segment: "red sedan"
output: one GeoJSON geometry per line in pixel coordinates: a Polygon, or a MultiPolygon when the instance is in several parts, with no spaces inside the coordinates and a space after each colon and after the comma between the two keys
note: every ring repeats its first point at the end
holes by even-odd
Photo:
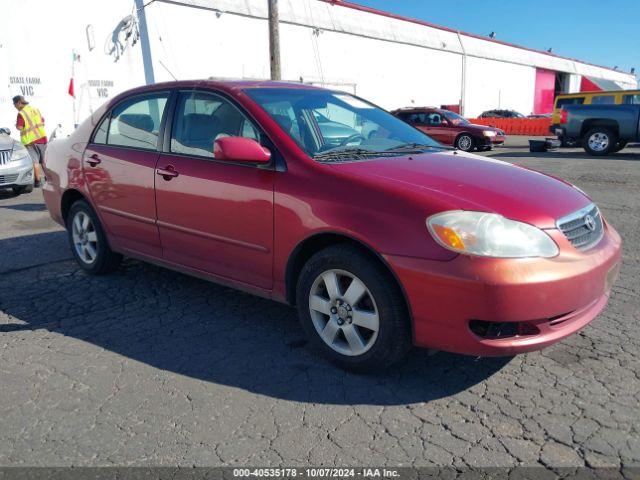
{"type": "Polygon", "coordinates": [[[81,268],[92,275],[114,271],[124,254],[296,306],[303,327],[315,347],[343,367],[362,370],[387,366],[399,360],[412,344],[473,355],[510,355],[543,348],[583,328],[604,308],[620,262],[621,239],[588,197],[573,185],[521,167],[461,153],[439,144],[392,115],[353,95],[299,84],[201,81],[158,84],[123,93],[94,113],[68,139],[53,141],[47,150],[45,200],[52,217],[67,229],[73,254],[81,268]]]}
{"type": "Polygon", "coordinates": [[[428,107],[411,107],[392,111],[394,115],[425,133],[442,144],[453,146],[464,151],[471,151],[476,150],[481,151],[490,150],[493,146],[503,144],[506,138],[505,131],[492,127],[473,124],[463,117],[453,112],[447,110],[428,107]]]}

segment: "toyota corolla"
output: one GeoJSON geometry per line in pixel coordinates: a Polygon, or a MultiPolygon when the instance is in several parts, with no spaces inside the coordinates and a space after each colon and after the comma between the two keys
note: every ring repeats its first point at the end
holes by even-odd
{"type": "Polygon", "coordinates": [[[507,356],[544,348],[582,329],[603,310],[619,268],[621,239],[586,193],[568,183],[522,167],[453,150],[374,105],[349,94],[296,83],[186,81],[152,85],[123,93],[99,109],[68,138],[52,142],[47,150],[45,200],[52,217],[67,229],[72,250],[80,267],[90,274],[105,274],[116,269],[123,255],[175,269],[295,306],[307,336],[323,354],[347,369],[376,369],[399,361],[412,345],[479,356],[507,356]],[[333,125],[329,139],[320,119],[333,125]]]}

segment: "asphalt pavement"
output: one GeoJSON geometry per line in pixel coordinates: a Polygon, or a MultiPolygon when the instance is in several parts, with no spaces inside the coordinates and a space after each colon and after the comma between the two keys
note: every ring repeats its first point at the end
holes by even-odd
{"type": "Polygon", "coordinates": [[[607,158],[593,158],[576,149],[536,154],[529,152],[522,141],[510,141],[510,145],[483,154],[493,158],[517,163],[570,180],[591,195],[624,239],[623,268],[606,310],[583,331],[546,350],[513,358],[485,359],[415,350],[405,363],[382,373],[363,375],[348,374],[319,359],[307,346],[293,308],[130,259],[114,274],[106,277],[87,277],[71,260],[65,232],[48,218],[39,189],[27,195],[0,194],[0,466],[219,465],[290,466],[402,465],[455,467],[532,465],[561,466],[640,466],[640,148],[629,148],[607,158]]]}

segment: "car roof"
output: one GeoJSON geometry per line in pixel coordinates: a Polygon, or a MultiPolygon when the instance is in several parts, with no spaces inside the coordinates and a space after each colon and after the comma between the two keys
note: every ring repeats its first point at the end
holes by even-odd
{"type": "Polygon", "coordinates": [[[123,92],[116,97],[118,100],[133,95],[148,92],[178,88],[210,88],[230,93],[235,93],[241,90],[253,88],[268,88],[318,90],[327,90],[320,87],[303,83],[289,81],[257,80],[237,80],[209,78],[205,79],[181,80],[156,83],[149,85],[145,85],[123,92]]]}
{"type": "Polygon", "coordinates": [[[586,91],[582,92],[566,93],[558,94],[555,98],[561,98],[582,97],[590,95],[601,95],[624,94],[631,94],[631,95],[640,93],[640,89],[632,89],[630,90],[612,90],[604,91],[606,90],[596,91],[586,91]]]}
{"type": "Polygon", "coordinates": [[[418,112],[427,110],[432,111],[436,111],[440,112],[444,110],[436,107],[428,107],[424,106],[426,107],[404,107],[397,109],[393,110],[393,112],[418,112]]]}

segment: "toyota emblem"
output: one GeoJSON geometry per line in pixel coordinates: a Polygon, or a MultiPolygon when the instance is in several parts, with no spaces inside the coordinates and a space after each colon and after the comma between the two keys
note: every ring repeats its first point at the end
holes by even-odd
{"type": "Polygon", "coordinates": [[[596,223],[594,217],[590,215],[586,215],[584,218],[584,224],[586,228],[590,231],[594,231],[596,228],[596,223]]]}

